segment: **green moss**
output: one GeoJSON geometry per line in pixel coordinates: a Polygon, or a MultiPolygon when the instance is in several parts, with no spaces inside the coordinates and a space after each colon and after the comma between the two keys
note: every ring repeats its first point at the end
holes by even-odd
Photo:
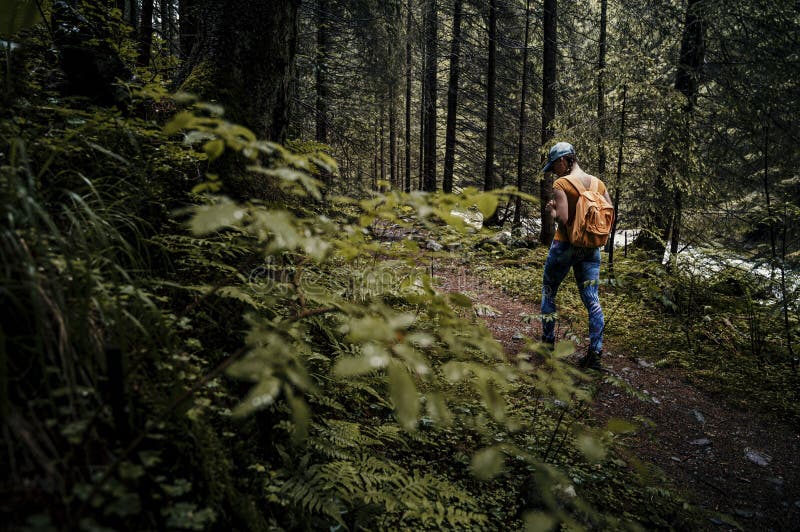
{"type": "Polygon", "coordinates": [[[215,70],[211,62],[207,60],[200,62],[192,68],[191,72],[180,86],[179,91],[197,95],[201,97],[206,97],[213,92],[216,83],[215,76],[215,70]]]}

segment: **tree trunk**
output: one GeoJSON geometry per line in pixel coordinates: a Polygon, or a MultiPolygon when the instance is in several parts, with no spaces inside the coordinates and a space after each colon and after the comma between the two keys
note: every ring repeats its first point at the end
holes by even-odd
{"type": "MultiPolygon", "coordinates": [[[[484,191],[495,190],[496,186],[494,177],[495,139],[496,84],[496,68],[497,6],[497,0],[490,0],[489,7],[488,34],[487,90],[486,137],[486,146],[484,176],[484,191]]],[[[484,219],[483,225],[488,227],[500,225],[498,213],[496,209],[491,215],[484,219]]]]}
{"type": "Polygon", "coordinates": [[[325,144],[328,142],[327,122],[328,118],[327,108],[328,104],[328,86],[327,82],[328,54],[329,45],[328,40],[327,22],[329,7],[329,0],[318,0],[316,18],[316,61],[315,70],[316,98],[315,121],[315,141],[325,144]]]}
{"type": "Polygon", "coordinates": [[[174,54],[174,37],[173,33],[174,23],[173,25],[174,15],[172,0],[160,0],[160,7],[161,29],[162,36],[166,43],[166,48],[169,54],[174,54]]]}
{"type": "MultiPolygon", "coordinates": [[[[517,190],[523,191],[523,162],[525,157],[524,142],[526,123],[526,102],[528,78],[527,79],[528,48],[530,24],[530,0],[526,0],[525,15],[525,28],[523,46],[522,69],[522,80],[519,119],[518,141],[517,152],[517,190]]],[[[513,223],[515,227],[519,226],[521,222],[522,199],[518,196],[515,202],[515,211],[513,223]]]]}
{"type": "Polygon", "coordinates": [[[405,179],[404,188],[405,192],[410,192],[411,188],[411,108],[412,86],[412,63],[411,44],[412,10],[411,0],[407,0],[406,40],[406,53],[405,57],[406,65],[406,83],[405,106],[405,179]]]}
{"type": "Polygon", "coordinates": [[[609,241],[608,252],[608,263],[609,271],[613,273],[614,246],[615,236],[619,220],[619,211],[620,191],[622,184],[623,150],[625,135],[626,104],[627,86],[623,86],[620,132],[619,136],[617,170],[614,188],[614,195],[613,202],[615,216],[609,241]]]}
{"type": "Polygon", "coordinates": [[[389,156],[390,180],[392,189],[399,188],[398,176],[397,153],[397,116],[395,88],[395,84],[393,82],[389,87],[389,156]]]}
{"type": "Polygon", "coordinates": [[[130,25],[135,29],[139,29],[139,19],[138,0],[128,0],[127,4],[128,6],[127,15],[127,19],[130,25]]]}
{"type": "Polygon", "coordinates": [[[378,183],[379,179],[379,166],[380,162],[379,157],[379,125],[376,118],[376,121],[373,128],[373,148],[372,153],[373,153],[372,176],[372,191],[378,191],[379,187],[378,183]]]}
{"type": "Polygon", "coordinates": [[[463,0],[454,0],[452,38],[451,46],[446,127],[445,154],[443,174],[443,192],[452,193],[454,166],[457,105],[460,49],[462,8],[463,0]]]}
{"type": "MultiPolygon", "coordinates": [[[[541,143],[545,148],[555,135],[551,124],[555,118],[556,102],[557,63],[557,0],[544,0],[544,7],[543,87],[541,143]]],[[[555,233],[555,222],[546,206],[552,197],[553,193],[552,189],[553,181],[551,174],[547,173],[542,179],[540,187],[540,206],[541,222],[540,243],[549,247],[555,233]]]]}
{"type": "Polygon", "coordinates": [[[179,39],[180,56],[187,59],[191,54],[196,38],[198,30],[197,11],[196,0],[178,0],[179,26],[179,39]]]}
{"type": "Polygon", "coordinates": [[[294,59],[297,46],[297,15],[299,0],[274,0],[267,2],[252,0],[200,0],[197,5],[198,21],[200,25],[198,39],[188,63],[190,71],[181,85],[181,90],[195,94],[206,100],[216,100],[226,108],[226,118],[249,127],[258,137],[280,142],[285,140],[289,119],[291,84],[294,74],[294,59]]]}
{"type": "Polygon", "coordinates": [[[607,0],[601,0],[600,40],[599,45],[597,102],[598,134],[598,164],[597,175],[601,180],[605,178],[606,162],[605,139],[606,132],[605,127],[605,87],[604,82],[606,63],[607,21],[607,0]]]}
{"type": "MultiPolygon", "coordinates": [[[[660,153],[657,165],[656,180],[653,189],[656,195],[649,208],[649,230],[642,233],[635,244],[640,247],[651,252],[653,259],[662,260],[666,249],[666,242],[670,234],[680,233],[681,214],[676,207],[682,203],[681,190],[674,184],[671,191],[667,181],[674,170],[675,162],[684,159],[685,155],[675,150],[674,145],[668,145],[660,153]]],[[[704,20],[702,0],[689,0],[687,7],[674,88],[683,94],[686,99],[683,106],[683,112],[686,116],[691,114],[697,99],[699,83],[699,75],[705,55],[704,44],[704,20]]],[[[666,127],[675,127],[669,123],[666,127]]]]}
{"type": "Polygon", "coordinates": [[[154,0],[143,0],[142,6],[141,19],[139,31],[139,42],[137,64],[140,66],[147,66],[150,64],[153,32],[153,18],[154,0]]]}
{"type": "Polygon", "coordinates": [[[438,42],[437,0],[428,0],[426,18],[426,51],[424,93],[425,91],[424,120],[424,141],[423,190],[430,192],[435,192],[437,187],[436,178],[436,144],[437,80],[438,60],[437,56],[438,42]]]}
{"type": "Polygon", "coordinates": [[[380,190],[386,190],[386,172],[385,149],[385,105],[382,99],[380,103],[379,122],[378,130],[379,134],[379,168],[380,190]]]}
{"type": "Polygon", "coordinates": [[[773,217],[770,192],[770,187],[768,173],[769,166],[768,155],[769,139],[768,135],[769,127],[766,118],[763,127],[763,157],[764,161],[763,178],[763,183],[765,195],[765,202],[767,213],[767,221],[769,233],[771,255],[770,256],[771,280],[774,279],[776,258],[776,242],[775,227],[773,221],[773,217]]]}
{"type": "Polygon", "coordinates": [[[420,90],[419,137],[418,172],[418,180],[416,190],[424,190],[424,172],[425,150],[425,137],[426,116],[425,109],[426,105],[425,101],[426,97],[425,91],[424,72],[424,64],[423,67],[423,79],[420,80],[420,90]]]}

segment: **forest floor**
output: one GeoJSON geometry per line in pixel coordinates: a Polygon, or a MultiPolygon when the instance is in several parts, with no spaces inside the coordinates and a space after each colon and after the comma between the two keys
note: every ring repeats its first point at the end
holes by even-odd
{"type": "MultiPolygon", "coordinates": [[[[641,429],[623,439],[625,451],[632,459],[654,465],[662,471],[691,503],[705,511],[708,520],[702,525],[705,530],[800,530],[800,434],[796,429],[763,415],[734,406],[723,396],[709,392],[689,382],[686,370],[679,368],[659,368],[643,353],[631,354],[615,348],[614,338],[606,338],[603,364],[607,373],[621,379],[650,399],[645,401],[625,393],[620,388],[602,383],[594,396],[593,413],[598,425],[610,418],[622,418],[636,423],[641,429]]],[[[523,347],[526,339],[538,340],[541,331],[538,323],[525,323],[521,316],[539,313],[539,302],[529,298],[515,297],[504,294],[495,284],[470,271],[469,265],[463,264],[441,265],[433,271],[441,290],[468,293],[475,303],[492,309],[482,317],[510,358],[523,347]]],[[[575,290],[568,278],[563,289],[575,290]]]]}

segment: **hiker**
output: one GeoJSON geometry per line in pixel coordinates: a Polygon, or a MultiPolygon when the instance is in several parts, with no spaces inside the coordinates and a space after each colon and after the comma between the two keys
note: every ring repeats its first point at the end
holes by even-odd
{"type": "Polygon", "coordinates": [[[588,350],[578,363],[580,367],[602,370],[601,362],[604,324],[604,316],[599,300],[598,287],[601,256],[599,247],[607,240],[613,221],[613,207],[604,183],[599,179],[584,172],[579,166],[574,147],[568,142],[559,142],[550,149],[547,163],[541,171],[553,171],[558,178],[553,185],[554,198],[547,203],[546,207],[557,222],[558,226],[544,266],[541,309],[542,317],[542,341],[551,346],[555,343],[556,299],[558,288],[570,269],[573,269],[582,301],[588,311],[590,343],[588,350]],[[583,220],[576,221],[576,208],[584,209],[592,197],[603,218],[599,223],[600,228],[594,227],[595,234],[587,234],[583,220]],[[590,194],[578,204],[581,196],[587,190],[597,195],[590,194]]]}

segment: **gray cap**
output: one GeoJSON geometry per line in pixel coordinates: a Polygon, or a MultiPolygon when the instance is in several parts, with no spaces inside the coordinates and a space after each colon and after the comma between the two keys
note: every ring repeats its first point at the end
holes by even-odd
{"type": "Polygon", "coordinates": [[[569,142],[558,142],[550,149],[547,164],[543,167],[542,172],[547,172],[555,161],[564,156],[576,153],[574,148],[569,142]]]}

